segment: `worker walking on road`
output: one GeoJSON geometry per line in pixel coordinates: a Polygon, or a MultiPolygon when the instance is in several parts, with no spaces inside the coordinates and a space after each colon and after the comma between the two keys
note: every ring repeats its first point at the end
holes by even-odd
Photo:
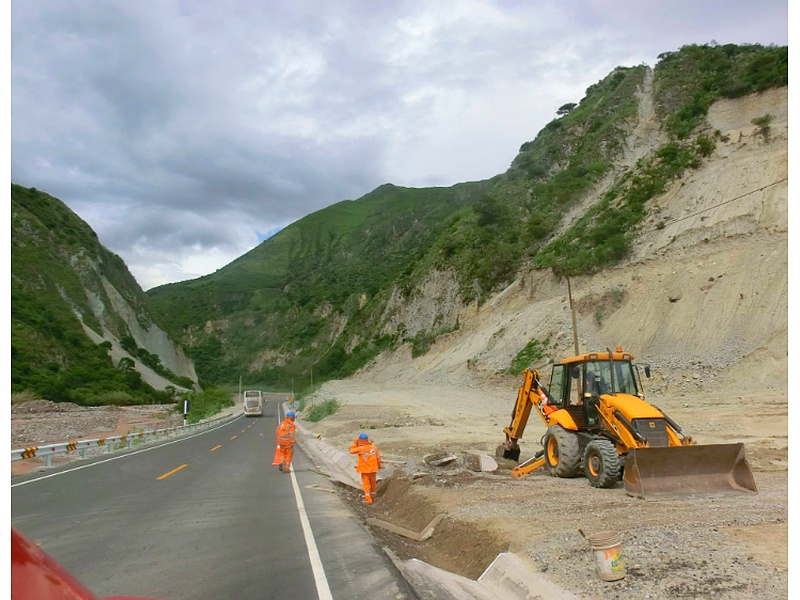
{"type": "Polygon", "coordinates": [[[382,463],[379,450],[369,439],[367,433],[362,433],[353,442],[349,449],[349,453],[358,454],[358,458],[356,467],[356,471],[361,474],[364,493],[364,500],[368,505],[373,503],[376,495],[377,485],[377,473],[382,466],[382,463]]]}
{"type": "Polygon", "coordinates": [[[292,411],[287,412],[284,420],[280,423],[276,429],[276,438],[277,446],[273,464],[278,466],[279,470],[289,474],[293,453],[293,448],[295,441],[295,432],[296,428],[295,421],[295,413],[292,411]]]}

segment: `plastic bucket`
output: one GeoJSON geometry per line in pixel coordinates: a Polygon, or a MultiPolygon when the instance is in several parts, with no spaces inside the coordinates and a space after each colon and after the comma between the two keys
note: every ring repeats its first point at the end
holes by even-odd
{"type": "Polygon", "coordinates": [[[596,571],[599,578],[604,581],[615,581],[624,578],[626,575],[625,563],[622,548],[621,537],[618,532],[610,531],[605,531],[594,534],[587,537],[594,555],[596,571]]]}

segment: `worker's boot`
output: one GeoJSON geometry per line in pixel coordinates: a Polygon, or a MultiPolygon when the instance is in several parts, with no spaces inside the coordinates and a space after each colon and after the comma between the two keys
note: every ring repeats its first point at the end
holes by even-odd
{"type": "Polygon", "coordinates": [[[279,471],[284,471],[284,467],[283,463],[280,463],[278,466],[279,471]]]}
{"type": "Polygon", "coordinates": [[[372,504],[373,502],[371,495],[365,495],[364,500],[365,503],[368,504],[372,504]]]}

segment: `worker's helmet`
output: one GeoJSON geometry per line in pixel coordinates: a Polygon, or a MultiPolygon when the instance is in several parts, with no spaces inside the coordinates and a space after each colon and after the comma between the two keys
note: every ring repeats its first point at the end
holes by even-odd
{"type": "Polygon", "coordinates": [[[286,413],[286,417],[294,419],[295,417],[295,413],[292,411],[290,411],[286,413]]]}
{"type": "Polygon", "coordinates": [[[367,440],[368,439],[368,435],[366,433],[362,433],[359,435],[359,439],[363,440],[367,440]]]}

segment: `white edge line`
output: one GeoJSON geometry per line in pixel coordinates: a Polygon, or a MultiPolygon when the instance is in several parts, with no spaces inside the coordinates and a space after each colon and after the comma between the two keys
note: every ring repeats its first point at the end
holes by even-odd
{"type": "Polygon", "coordinates": [[[158,444],[154,446],[115,456],[88,464],[81,465],[73,468],[45,475],[32,479],[12,484],[10,487],[12,488],[36,482],[50,478],[106,463],[115,460],[132,456],[141,453],[146,452],[169,445],[187,440],[223,427],[243,417],[240,416],[218,426],[188,436],[158,444]]]}
{"type": "MultiPolygon", "coordinates": [[[[295,470],[291,469],[289,474],[291,479],[302,527],[314,578],[319,600],[333,600],[324,569],[313,534],[295,474],[295,470]]],[[[281,420],[281,408],[279,404],[278,417],[279,423],[281,420]]]]}
{"type": "Polygon", "coordinates": [[[302,498],[299,487],[296,480],[294,468],[290,473],[296,501],[303,531],[313,572],[319,600],[333,600],[324,569],[307,515],[302,498]]]}

